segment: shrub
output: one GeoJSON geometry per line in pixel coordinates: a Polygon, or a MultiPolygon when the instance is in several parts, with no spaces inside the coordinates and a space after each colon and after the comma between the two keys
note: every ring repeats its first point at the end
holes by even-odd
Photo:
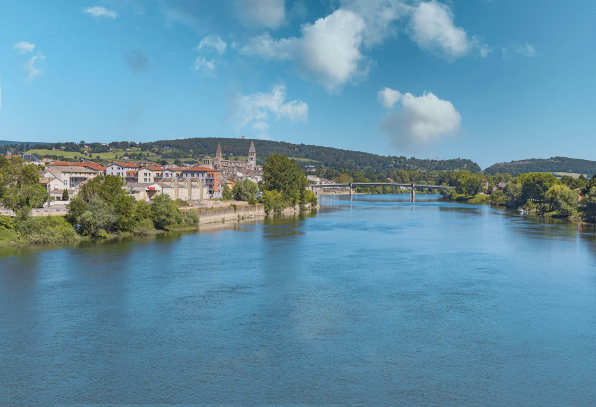
{"type": "Polygon", "coordinates": [[[252,197],[254,201],[255,196],[258,192],[258,186],[253,182],[248,179],[239,182],[235,184],[232,191],[234,199],[240,201],[248,201],[252,197]]]}
{"type": "Polygon", "coordinates": [[[309,190],[304,190],[301,197],[301,206],[305,207],[307,203],[311,205],[311,207],[316,207],[318,203],[318,200],[316,195],[313,191],[309,190]]]}
{"type": "Polygon", "coordinates": [[[162,194],[156,197],[151,205],[152,211],[152,218],[156,228],[163,229],[183,222],[183,216],[181,212],[177,207],[174,201],[167,195],[162,194]]]}
{"type": "Polygon", "coordinates": [[[490,194],[490,203],[493,205],[504,205],[505,203],[505,196],[503,191],[501,190],[496,190],[490,194]]]}
{"type": "Polygon", "coordinates": [[[191,204],[186,201],[183,200],[179,198],[174,201],[177,207],[187,207],[192,206],[191,204]]]}
{"type": "Polygon", "coordinates": [[[193,210],[186,211],[185,222],[187,225],[196,226],[199,224],[199,217],[197,211],[193,210]]]}
{"type": "Polygon", "coordinates": [[[139,221],[136,225],[133,231],[134,234],[143,236],[152,235],[156,233],[156,229],[155,228],[152,220],[147,218],[139,221]]]}
{"type": "Polygon", "coordinates": [[[235,213],[238,209],[238,206],[234,203],[233,203],[229,205],[229,207],[234,209],[235,213]]]}
{"type": "Polygon", "coordinates": [[[232,191],[226,183],[222,188],[222,200],[224,201],[228,201],[233,199],[233,195],[232,191]]]}
{"type": "Polygon", "coordinates": [[[263,191],[263,195],[258,201],[264,205],[265,212],[268,214],[273,210],[275,212],[280,212],[290,203],[285,200],[282,193],[274,190],[269,191],[263,191]]]}
{"type": "Polygon", "coordinates": [[[31,217],[25,220],[18,222],[17,229],[22,238],[31,243],[56,243],[72,241],[77,239],[77,235],[75,230],[71,224],[62,216],[48,216],[44,217],[31,217]]]}
{"type": "Polygon", "coordinates": [[[11,217],[7,216],[4,216],[0,215],[0,230],[14,230],[15,228],[15,219],[11,217]]]}

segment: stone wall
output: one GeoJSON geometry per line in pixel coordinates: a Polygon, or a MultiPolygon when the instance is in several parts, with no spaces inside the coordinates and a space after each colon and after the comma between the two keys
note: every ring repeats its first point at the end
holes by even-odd
{"type": "Polygon", "coordinates": [[[201,211],[198,212],[199,218],[199,225],[220,222],[230,222],[248,219],[265,218],[265,213],[263,205],[258,204],[255,206],[239,206],[236,210],[233,208],[224,208],[201,211]]]}

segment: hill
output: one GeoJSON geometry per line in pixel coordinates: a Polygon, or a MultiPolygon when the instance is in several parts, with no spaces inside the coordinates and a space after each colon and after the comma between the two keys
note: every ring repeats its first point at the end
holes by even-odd
{"type": "Polygon", "coordinates": [[[283,154],[296,160],[302,164],[307,164],[335,169],[365,170],[382,171],[396,169],[438,171],[467,169],[473,172],[480,172],[480,167],[473,161],[466,159],[432,160],[390,156],[382,156],[369,153],[303,144],[295,144],[283,142],[263,140],[246,140],[234,138],[190,138],[192,139],[169,140],[162,140],[150,143],[142,143],[137,145],[144,151],[150,151],[156,148],[161,152],[163,158],[183,158],[179,155],[191,155],[195,158],[199,158],[204,155],[214,156],[218,143],[221,143],[223,155],[246,157],[251,141],[253,141],[259,158],[259,163],[264,162],[264,158],[275,153],[283,154]]]}
{"type": "Polygon", "coordinates": [[[508,173],[513,176],[523,173],[539,172],[560,173],[576,173],[585,174],[590,177],[596,173],[596,161],[587,160],[562,157],[552,157],[548,159],[530,159],[514,161],[507,163],[497,163],[485,169],[485,173],[494,175],[499,173],[503,174],[508,173]]]}

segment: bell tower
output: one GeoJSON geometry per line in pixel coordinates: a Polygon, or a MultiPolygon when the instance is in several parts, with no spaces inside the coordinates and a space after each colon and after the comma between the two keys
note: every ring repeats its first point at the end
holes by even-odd
{"type": "Polygon", "coordinates": [[[254,142],[252,141],[251,140],[251,145],[249,149],[248,156],[248,163],[250,167],[254,168],[256,165],[256,150],[254,146],[254,142]]]}
{"type": "Polygon", "coordinates": [[[217,149],[214,161],[214,167],[215,169],[219,169],[221,164],[222,154],[220,143],[218,143],[217,149]]]}

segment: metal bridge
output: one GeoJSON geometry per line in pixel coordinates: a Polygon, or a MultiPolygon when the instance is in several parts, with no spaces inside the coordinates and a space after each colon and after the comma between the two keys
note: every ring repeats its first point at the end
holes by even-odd
{"type": "Polygon", "coordinates": [[[415,200],[415,189],[437,189],[437,190],[454,189],[455,187],[448,186],[426,185],[419,185],[412,183],[407,184],[405,183],[392,183],[370,182],[352,182],[354,183],[332,184],[313,184],[309,186],[314,192],[315,188],[349,188],[350,194],[352,197],[353,193],[353,188],[358,187],[382,186],[383,187],[405,187],[411,190],[411,201],[414,202],[415,200]]]}

